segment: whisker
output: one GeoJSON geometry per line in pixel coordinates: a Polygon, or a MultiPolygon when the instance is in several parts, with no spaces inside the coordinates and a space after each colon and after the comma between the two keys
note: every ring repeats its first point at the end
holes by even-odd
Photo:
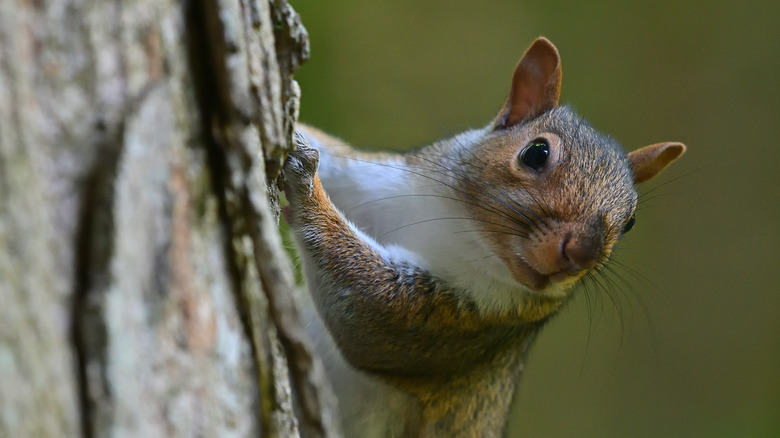
{"type": "MultiPolygon", "coordinates": [[[[539,216],[529,208],[519,203],[507,194],[496,190],[476,179],[471,175],[459,170],[458,167],[475,167],[473,163],[466,162],[462,160],[455,161],[450,157],[437,156],[434,148],[432,153],[429,149],[426,154],[408,152],[403,156],[412,157],[444,170],[444,171],[429,167],[420,166],[407,160],[406,164],[416,167],[421,170],[432,172],[445,177],[452,178],[465,184],[470,184],[480,189],[495,202],[502,205],[525,220],[521,221],[499,209],[479,203],[468,203],[461,199],[456,200],[480,209],[503,216],[509,220],[522,225],[525,229],[529,230],[531,226],[537,226],[536,221],[528,216],[532,216],[539,220],[539,216]],[[445,165],[448,161],[458,165],[453,168],[445,165]],[[426,155],[432,155],[440,160],[432,160],[426,155]],[[509,200],[515,207],[508,204],[505,199],[509,200]]],[[[468,197],[468,193],[452,185],[433,177],[412,170],[403,166],[398,166],[387,163],[373,162],[355,157],[346,157],[331,153],[332,156],[378,165],[386,166],[399,170],[408,172],[436,182],[452,189],[468,197]]],[[[466,146],[461,149],[472,156],[475,161],[485,163],[466,146]]],[[[456,144],[463,145],[458,138],[454,138],[456,144]]],[[[544,210],[545,206],[537,201],[540,207],[544,210]]]]}
{"type": "Polygon", "coordinates": [[[391,233],[398,231],[402,229],[421,224],[426,223],[438,221],[451,220],[467,220],[471,221],[476,219],[468,217],[446,217],[444,218],[434,218],[417,221],[403,225],[394,229],[388,231],[378,236],[380,238],[381,238],[391,233]]]}
{"type": "Polygon", "coordinates": [[[466,261],[466,263],[472,263],[478,261],[484,260],[489,258],[498,257],[496,254],[492,253],[491,254],[472,259],[466,261]]]}
{"type": "Polygon", "coordinates": [[[485,230],[476,229],[472,230],[461,230],[453,232],[453,234],[467,233],[472,232],[495,233],[503,234],[522,237],[524,238],[528,238],[529,234],[521,234],[515,230],[511,230],[512,232],[493,230],[485,230]]]}
{"type": "MultiPolygon", "coordinates": [[[[653,321],[649,307],[646,300],[632,284],[613,268],[607,265],[605,268],[611,275],[615,277],[624,285],[627,292],[630,292],[633,298],[637,302],[641,309],[652,339],[652,345],[653,351],[657,353],[659,348],[657,344],[657,330],[653,321]]],[[[616,267],[621,267],[625,269],[629,272],[633,270],[625,265],[613,260],[612,263],[614,263],[616,267]]],[[[639,277],[645,278],[640,273],[639,277]]]]}
{"type": "Polygon", "coordinates": [[[640,196],[645,196],[671,183],[695,173],[699,173],[700,169],[695,169],[697,170],[692,170],[669,180],[665,181],[650,189],[642,193],[640,196]]]}
{"type": "MultiPolygon", "coordinates": [[[[494,189],[486,184],[480,184],[478,187],[488,192],[494,200],[503,205],[532,224],[534,224],[533,220],[529,218],[524,214],[509,205],[497,195],[502,195],[511,200],[511,197],[501,193],[496,194],[494,189]]],[[[466,174],[465,175],[461,172],[457,172],[451,168],[444,167],[443,165],[420,154],[406,154],[411,155],[437,166],[443,167],[446,171],[451,172],[451,174],[459,177],[461,181],[469,183],[476,184],[478,181],[474,179],[472,175],[466,174]]],[[[524,210],[528,209],[515,203],[524,210]]]]}
{"type": "MultiPolygon", "coordinates": [[[[342,158],[355,160],[356,161],[390,168],[407,172],[438,183],[468,197],[468,193],[452,185],[428,175],[410,169],[404,166],[393,165],[388,163],[374,162],[357,158],[334,155],[342,158]]],[[[504,216],[511,221],[518,222],[515,218],[500,210],[487,207],[481,204],[472,204],[479,208],[504,216]]],[[[423,168],[423,170],[428,170],[444,176],[450,176],[434,169],[429,169],[423,168]]]]}
{"type": "MultiPolygon", "coordinates": [[[[404,166],[395,165],[388,163],[374,162],[353,157],[346,157],[333,154],[331,155],[347,159],[351,159],[360,162],[387,167],[398,170],[404,171],[427,179],[436,182],[468,197],[468,193],[459,188],[426,174],[412,170],[404,166]]],[[[509,220],[527,227],[529,225],[522,222],[503,211],[482,204],[474,203],[469,205],[503,216],[509,220]]],[[[420,168],[446,177],[452,177],[453,175],[444,173],[436,169],[424,168],[420,168]]],[[[499,198],[491,193],[489,193],[494,200],[506,206],[522,216],[523,215],[510,207],[499,198]]],[[[430,162],[435,165],[441,166],[441,163],[430,162]]],[[[462,199],[457,201],[465,202],[462,199]]]]}
{"type": "Polygon", "coordinates": [[[646,197],[644,196],[639,199],[637,203],[637,211],[642,207],[646,207],[649,201],[655,200],[659,198],[670,196],[680,196],[685,194],[681,192],[669,192],[667,193],[660,193],[650,197],[646,197]]]}
{"type": "MultiPolygon", "coordinates": [[[[457,152],[464,152],[469,155],[470,159],[480,163],[484,166],[487,166],[487,163],[466,145],[461,142],[456,140],[456,143],[461,147],[457,152]]],[[[445,166],[441,163],[437,161],[428,159],[427,154],[413,153],[408,153],[407,155],[423,160],[437,166],[442,167],[446,170],[453,172],[453,169],[445,166]]],[[[438,156],[434,154],[430,154],[437,158],[452,161],[460,167],[467,167],[477,169],[473,162],[460,159],[455,161],[450,157],[438,156]]],[[[456,175],[461,176],[461,180],[467,182],[474,182],[473,175],[467,173],[465,178],[462,173],[456,175]]],[[[505,193],[498,192],[499,194],[506,197],[514,202],[513,199],[505,193]]],[[[491,187],[484,183],[480,188],[487,189],[492,189],[491,187]]],[[[526,207],[515,203],[519,206],[529,211],[526,207]]]]}
{"type": "MultiPolygon", "coordinates": [[[[625,331],[624,320],[624,311],[618,299],[612,295],[613,290],[604,286],[604,284],[598,279],[599,275],[603,281],[607,282],[609,279],[603,274],[602,269],[604,265],[603,264],[593,270],[594,274],[593,279],[601,288],[604,292],[604,294],[612,304],[618,315],[621,329],[620,338],[620,343],[622,346],[625,331]]],[[[609,285],[614,287],[614,283],[609,285]]]]}
{"type": "MultiPolygon", "coordinates": [[[[357,205],[348,207],[343,210],[351,211],[364,206],[381,201],[409,197],[431,197],[451,200],[464,203],[479,208],[483,207],[479,204],[449,196],[430,194],[405,194],[401,195],[388,196],[367,201],[357,205]]],[[[477,219],[475,218],[474,220],[492,224],[502,226],[513,231],[513,228],[509,227],[505,224],[501,224],[477,219]]],[[[511,222],[523,226],[524,230],[528,232],[528,226],[526,224],[515,221],[511,222]]],[[[519,229],[514,231],[520,231],[519,229]]]]}
{"type": "Polygon", "coordinates": [[[594,309],[591,300],[591,285],[590,272],[585,275],[580,283],[583,289],[585,302],[588,315],[588,328],[585,346],[585,350],[582,359],[578,376],[578,381],[581,380],[584,371],[586,358],[589,352],[593,329],[593,316],[594,309]]]}

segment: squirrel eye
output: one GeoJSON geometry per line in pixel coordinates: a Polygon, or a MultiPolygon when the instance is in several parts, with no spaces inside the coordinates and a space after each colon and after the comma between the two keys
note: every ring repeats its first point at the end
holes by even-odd
{"type": "Polygon", "coordinates": [[[633,227],[635,223],[635,214],[633,214],[629,219],[624,228],[622,232],[622,234],[624,234],[630,231],[633,227]]]}
{"type": "Polygon", "coordinates": [[[537,171],[541,171],[545,165],[549,155],[549,144],[547,140],[543,138],[538,138],[531,141],[520,153],[520,160],[526,165],[537,171]]]}

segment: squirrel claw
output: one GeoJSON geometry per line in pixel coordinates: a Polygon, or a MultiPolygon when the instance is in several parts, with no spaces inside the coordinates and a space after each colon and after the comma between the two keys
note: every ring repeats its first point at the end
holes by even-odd
{"type": "Polygon", "coordinates": [[[292,199],[299,191],[310,195],[313,185],[314,177],[315,177],[319,162],[319,152],[310,146],[304,136],[296,130],[293,139],[295,144],[295,148],[288,156],[284,164],[282,172],[283,172],[285,191],[288,199],[292,199]]]}
{"type": "Polygon", "coordinates": [[[298,158],[303,166],[303,171],[305,174],[313,176],[315,174],[318,167],[319,159],[319,152],[315,149],[311,147],[306,139],[300,132],[296,131],[293,138],[296,148],[291,154],[291,156],[298,158]]]}

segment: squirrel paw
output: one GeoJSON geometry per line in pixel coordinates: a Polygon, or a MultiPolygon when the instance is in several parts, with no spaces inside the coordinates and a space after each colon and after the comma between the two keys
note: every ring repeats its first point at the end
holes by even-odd
{"type": "Polygon", "coordinates": [[[295,150],[289,154],[283,167],[284,186],[286,195],[289,201],[293,201],[302,196],[311,196],[313,185],[319,161],[319,152],[310,146],[304,137],[297,130],[294,134],[295,150]]]}

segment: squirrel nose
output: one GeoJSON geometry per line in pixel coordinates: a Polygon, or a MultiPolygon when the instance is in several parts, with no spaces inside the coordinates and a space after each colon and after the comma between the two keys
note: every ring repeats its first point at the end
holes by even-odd
{"type": "Polygon", "coordinates": [[[559,232],[551,232],[541,235],[536,243],[529,252],[525,254],[525,261],[538,272],[544,275],[556,275],[561,278],[574,275],[595,268],[603,252],[604,238],[601,233],[590,230],[571,229],[559,232]]]}
{"type": "Polygon", "coordinates": [[[603,248],[603,239],[596,235],[567,235],[560,240],[558,251],[558,262],[562,272],[573,273],[594,268],[597,264],[603,248]]]}

